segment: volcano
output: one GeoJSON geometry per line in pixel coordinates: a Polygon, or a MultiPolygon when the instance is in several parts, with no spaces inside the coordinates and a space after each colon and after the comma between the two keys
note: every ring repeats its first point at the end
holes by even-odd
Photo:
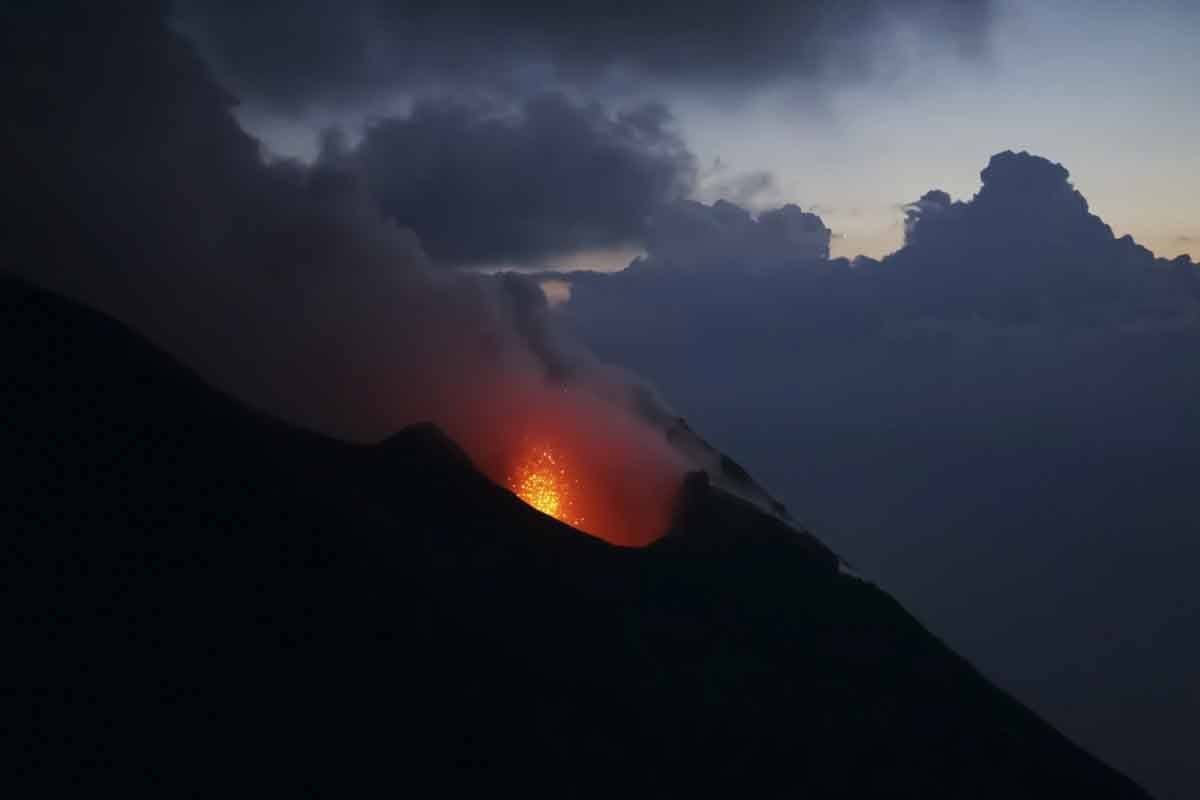
{"type": "Polygon", "coordinates": [[[575,512],[573,495],[578,491],[578,481],[571,478],[561,459],[552,449],[541,447],[532,449],[514,472],[509,484],[514,492],[531,506],[548,515],[575,527],[582,527],[587,520],[575,512]]]}
{"type": "Polygon", "coordinates": [[[979,674],[876,586],[852,576],[820,541],[694,472],[679,487],[671,532],[646,548],[617,547],[552,518],[480,472],[456,444],[430,424],[408,428],[373,446],[350,445],[295,428],[237,404],[111,318],[25,284],[6,279],[1,286],[5,325],[5,504],[9,682],[25,715],[7,715],[10,728],[30,733],[17,770],[47,792],[43,772],[75,789],[111,786],[171,795],[213,791],[346,794],[419,790],[419,774],[435,771],[443,791],[476,780],[571,796],[614,781],[633,794],[730,791],[809,796],[1146,797],[1134,783],[1084,752],[979,674]]]}

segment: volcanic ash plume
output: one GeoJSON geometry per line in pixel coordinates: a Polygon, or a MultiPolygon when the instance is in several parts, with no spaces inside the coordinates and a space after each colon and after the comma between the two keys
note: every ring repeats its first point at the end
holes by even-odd
{"type": "Polygon", "coordinates": [[[432,420],[460,442],[492,480],[539,499],[543,509],[613,542],[642,545],[664,532],[686,461],[666,440],[665,410],[645,414],[646,388],[622,371],[604,366],[556,331],[552,313],[537,285],[514,276],[483,276],[431,268],[415,236],[379,215],[346,148],[332,137],[315,165],[263,160],[261,145],[239,129],[230,112],[233,101],[213,80],[187,43],[165,28],[154,3],[109,12],[51,6],[15,18],[11,44],[41,70],[46,86],[10,88],[6,129],[10,193],[27,201],[15,224],[10,263],[24,277],[82,299],[129,322],[225,388],[253,405],[325,432],[360,441],[375,441],[410,423],[432,420]],[[63,45],[52,52],[38,46],[48,35],[63,45]],[[86,105],[86,115],[63,112],[86,105]]]}

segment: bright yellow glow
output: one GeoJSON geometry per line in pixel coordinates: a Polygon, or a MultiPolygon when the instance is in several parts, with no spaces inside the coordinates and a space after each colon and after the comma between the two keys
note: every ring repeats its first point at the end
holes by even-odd
{"type": "Polygon", "coordinates": [[[541,512],[579,528],[585,520],[574,513],[573,495],[574,483],[569,479],[565,468],[551,450],[545,447],[538,447],[531,450],[525,459],[516,469],[509,479],[510,488],[524,501],[541,512]]]}

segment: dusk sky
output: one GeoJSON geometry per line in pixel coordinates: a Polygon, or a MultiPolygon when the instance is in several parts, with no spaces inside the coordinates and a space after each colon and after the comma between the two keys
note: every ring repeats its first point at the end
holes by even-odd
{"type": "MultiPolygon", "coordinates": [[[[711,82],[614,74],[588,85],[586,95],[614,106],[648,100],[667,103],[699,168],[694,197],[709,202],[724,197],[756,210],[789,202],[817,212],[834,232],[832,255],[881,257],[902,244],[902,206],[934,187],[966,200],[979,188],[978,172],[990,154],[1006,149],[1026,150],[1063,163],[1093,209],[1119,236],[1128,233],[1162,257],[1200,253],[1200,202],[1193,188],[1200,176],[1193,145],[1200,135],[1200,45],[1200,7],[1183,0],[1017,3],[963,4],[983,8],[970,35],[946,36],[944,31],[928,32],[920,15],[885,23],[873,17],[849,20],[851,25],[876,24],[874,28],[850,31],[819,70],[767,70],[731,87],[711,82]],[[870,48],[870,55],[841,53],[840,48],[870,48]]],[[[357,137],[365,119],[405,114],[417,90],[397,75],[391,85],[384,76],[371,96],[315,96],[296,105],[244,91],[237,117],[275,153],[312,159],[322,130],[332,124],[357,137]]],[[[619,268],[640,250],[636,242],[544,259],[556,265],[619,268]]],[[[548,80],[549,68],[529,68],[530,81],[548,80]]]]}

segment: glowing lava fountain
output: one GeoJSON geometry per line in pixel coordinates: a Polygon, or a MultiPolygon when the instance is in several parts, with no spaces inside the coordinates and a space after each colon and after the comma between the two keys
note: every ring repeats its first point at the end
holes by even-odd
{"type": "Polygon", "coordinates": [[[531,506],[546,514],[575,527],[582,527],[585,521],[575,508],[575,500],[579,489],[578,482],[569,477],[565,466],[549,447],[539,446],[531,449],[522,462],[517,465],[509,478],[509,486],[515,494],[531,506]]]}

